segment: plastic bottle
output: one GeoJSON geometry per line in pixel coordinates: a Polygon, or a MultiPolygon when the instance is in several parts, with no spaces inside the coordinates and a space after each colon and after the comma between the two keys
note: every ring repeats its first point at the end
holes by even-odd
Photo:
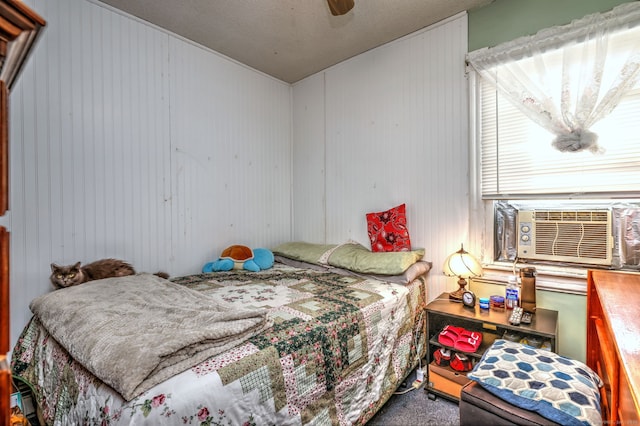
{"type": "Polygon", "coordinates": [[[517,306],[518,306],[519,292],[518,284],[518,280],[516,275],[509,275],[505,295],[505,305],[507,309],[512,309],[517,306]]]}

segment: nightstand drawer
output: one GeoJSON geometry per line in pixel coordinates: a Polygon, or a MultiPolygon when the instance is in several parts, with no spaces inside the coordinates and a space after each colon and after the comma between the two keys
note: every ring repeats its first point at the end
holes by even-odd
{"type": "Polygon", "coordinates": [[[447,367],[441,367],[432,363],[429,366],[429,373],[428,377],[429,383],[429,387],[437,389],[442,392],[459,399],[461,394],[461,388],[471,380],[467,378],[466,373],[459,373],[447,367]]]}

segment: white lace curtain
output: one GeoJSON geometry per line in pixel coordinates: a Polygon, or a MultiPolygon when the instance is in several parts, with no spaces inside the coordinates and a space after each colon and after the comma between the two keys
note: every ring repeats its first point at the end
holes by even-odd
{"type": "Polygon", "coordinates": [[[598,145],[598,136],[589,130],[592,125],[609,114],[616,106],[622,97],[637,85],[640,77],[640,1],[620,5],[608,12],[590,15],[566,25],[542,30],[532,36],[523,37],[494,47],[479,49],[466,55],[468,62],[481,76],[495,84],[500,94],[510,101],[528,117],[555,135],[552,145],[562,152],[573,152],[589,150],[595,153],[604,153],[604,148],[598,145]]]}

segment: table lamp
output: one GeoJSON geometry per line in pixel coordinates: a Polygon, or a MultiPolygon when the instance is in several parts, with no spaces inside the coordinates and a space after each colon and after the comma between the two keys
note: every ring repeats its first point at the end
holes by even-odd
{"type": "Polygon", "coordinates": [[[444,262],[443,269],[444,274],[448,276],[457,276],[459,288],[456,291],[449,293],[449,298],[453,300],[461,300],[467,284],[467,279],[477,277],[482,275],[482,267],[479,261],[471,254],[464,250],[462,243],[461,245],[461,249],[448,256],[444,262]]]}

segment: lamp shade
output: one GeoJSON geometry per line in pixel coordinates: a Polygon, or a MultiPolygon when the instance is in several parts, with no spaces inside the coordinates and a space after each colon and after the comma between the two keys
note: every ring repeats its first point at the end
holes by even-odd
{"type": "Polygon", "coordinates": [[[455,276],[466,279],[477,277],[482,275],[482,267],[479,261],[472,255],[466,251],[465,251],[461,243],[461,249],[447,257],[443,266],[443,271],[446,276],[455,276]]]}

